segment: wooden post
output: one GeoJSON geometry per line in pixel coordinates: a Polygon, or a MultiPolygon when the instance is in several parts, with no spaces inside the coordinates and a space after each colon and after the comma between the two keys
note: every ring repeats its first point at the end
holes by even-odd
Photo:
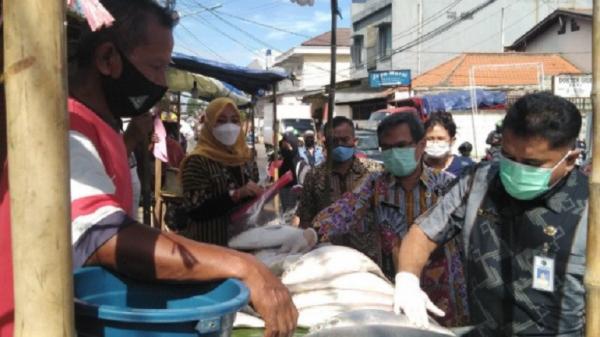
{"type": "Polygon", "coordinates": [[[70,337],[75,335],[74,326],[70,202],[68,133],[69,121],[66,106],[67,93],[65,11],[65,0],[47,0],[41,4],[39,0],[3,0],[5,80],[8,134],[8,149],[13,254],[15,310],[14,336],[70,337]]]}
{"type": "MultiPolygon", "coordinates": [[[[277,83],[274,83],[273,86],[273,145],[274,150],[273,159],[273,163],[277,162],[279,155],[278,150],[279,152],[279,134],[278,136],[279,130],[279,122],[277,118],[277,83]]],[[[281,204],[281,200],[278,193],[273,200],[274,204],[274,208],[276,215],[280,216],[281,204]]],[[[278,169],[274,169],[274,180],[275,182],[279,179],[278,169]]]]}
{"type": "Polygon", "coordinates": [[[154,192],[155,199],[154,218],[154,222],[153,227],[160,229],[162,229],[163,212],[162,205],[161,193],[162,173],[162,161],[156,157],[155,162],[155,167],[154,192]]]}
{"type": "Polygon", "coordinates": [[[180,143],[180,130],[181,124],[180,126],[181,119],[181,115],[182,111],[181,106],[182,105],[181,100],[181,92],[178,92],[177,95],[177,107],[176,105],[177,111],[177,128],[176,132],[177,142],[180,143]]]}
{"type": "Polygon", "coordinates": [[[251,125],[251,132],[252,140],[251,144],[252,144],[253,153],[257,152],[256,151],[256,145],[255,136],[256,138],[255,131],[255,126],[256,96],[252,95],[251,103],[250,105],[251,125]]]}
{"type": "MultiPolygon", "coordinates": [[[[333,124],[332,122],[334,113],[336,85],[337,37],[337,25],[338,5],[337,0],[331,0],[331,53],[330,58],[331,62],[330,67],[330,82],[328,100],[327,123],[327,128],[325,128],[327,161],[326,164],[329,172],[333,172],[333,150],[335,146],[333,136],[333,124]]],[[[327,191],[331,191],[331,180],[328,174],[326,181],[327,191]]]]}
{"type": "MultiPolygon", "coordinates": [[[[150,157],[149,142],[146,137],[142,142],[141,155],[142,162],[141,167],[142,174],[141,181],[142,204],[143,206],[143,223],[149,226],[152,226],[151,205],[151,196],[152,192],[151,188],[152,184],[151,177],[151,167],[152,163],[150,157]]],[[[138,205],[135,205],[137,210],[138,205]]]]}
{"type": "MultiPolygon", "coordinates": [[[[590,178],[589,214],[587,240],[587,265],[585,278],[586,294],[586,337],[595,337],[600,336],[600,210],[597,206],[600,201],[600,137],[593,137],[592,156],[592,172],[590,178]]],[[[597,136],[600,131],[600,11],[600,0],[594,0],[593,5],[593,28],[592,51],[592,61],[593,83],[592,94],[593,114],[592,118],[593,128],[593,134],[597,136]]]]}

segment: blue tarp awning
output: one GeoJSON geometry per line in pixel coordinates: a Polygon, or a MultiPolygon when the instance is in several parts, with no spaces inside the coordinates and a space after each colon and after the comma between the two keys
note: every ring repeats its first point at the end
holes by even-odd
{"type": "MultiPolygon", "coordinates": [[[[471,103],[471,92],[466,90],[461,90],[459,91],[453,91],[423,96],[423,108],[427,114],[438,111],[469,110],[472,108],[471,103]]],[[[477,106],[482,109],[486,108],[491,109],[504,108],[507,100],[507,96],[505,92],[499,91],[492,91],[476,89],[477,106]]]]}
{"type": "Polygon", "coordinates": [[[173,67],[179,69],[211,77],[227,83],[250,94],[257,94],[259,90],[270,90],[273,84],[288,78],[288,75],[284,72],[272,70],[268,71],[253,69],[196,57],[186,55],[179,53],[173,53],[172,57],[173,63],[173,67]]]}

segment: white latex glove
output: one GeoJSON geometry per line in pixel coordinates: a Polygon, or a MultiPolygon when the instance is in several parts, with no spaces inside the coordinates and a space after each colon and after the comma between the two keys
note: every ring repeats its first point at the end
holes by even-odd
{"type": "Polygon", "coordinates": [[[439,308],[433,304],[425,292],[420,288],[419,279],[416,275],[408,272],[399,272],[395,277],[394,313],[398,314],[402,311],[406,315],[410,322],[421,328],[427,328],[429,325],[427,311],[441,317],[445,316],[445,313],[439,308]]]}
{"type": "Polygon", "coordinates": [[[307,252],[314,247],[318,239],[316,231],[312,228],[308,228],[303,231],[299,231],[284,242],[278,252],[285,253],[295,254],[298,253],[303,253],[307,252]]]}

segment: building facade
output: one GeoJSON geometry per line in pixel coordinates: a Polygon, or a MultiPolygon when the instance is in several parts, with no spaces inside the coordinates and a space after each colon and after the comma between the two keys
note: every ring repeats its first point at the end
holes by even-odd
{"type": "Polygon", "coordinates": [[[371,70],[390,70],[409,69],[416,76],[462,53],[469,52],[502,52],[516,40],[558,8],[591,8],[592,0],[456,0],[436,1],[414,0],[352,0],[352,78],[365,78],[371,70]]]}
{"type": "Polygon", "coordinates": [[[521,52],[536,53],[557,53],[576,66],[585,73],[592,73],[592,9],[560,9],[555,11],[515,41],[508,49],[521,52]]]}

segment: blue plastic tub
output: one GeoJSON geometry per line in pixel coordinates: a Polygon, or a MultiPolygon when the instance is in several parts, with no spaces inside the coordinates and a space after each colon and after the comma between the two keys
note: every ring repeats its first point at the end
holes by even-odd
{"type": "Polygon", "coordinates": [[[113,273],[101,267],[88,267],[77,270],[74,275],[76,327],[79,337],[193,337],[202,336],[207,337],[230,336],[235,313],[248,303],[249,290],[239,281],[231,279],[215,283],[173,283],[143,282],[135,281],[113,273]]]}

